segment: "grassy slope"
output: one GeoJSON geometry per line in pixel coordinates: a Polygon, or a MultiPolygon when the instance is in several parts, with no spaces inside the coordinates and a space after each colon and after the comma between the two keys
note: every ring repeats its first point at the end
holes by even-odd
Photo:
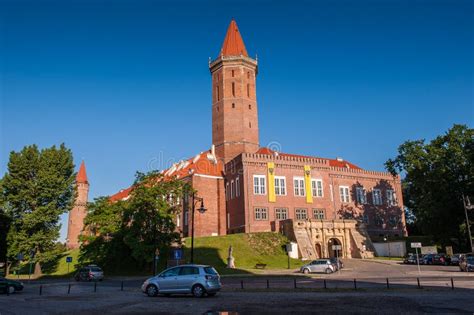
{"type": "MultiPolygon", "coordinates": [[[[255,264],[260,263],[267,264],[267,269],[282,269],[287,268],[287,263],[288,259],[284,247],[288,240],[282,234],[267,232],[269,233],[239,234],[234,234],[217,237],[201,237],[195,239],[195,263],[209,264],[215,266],[218,271],[222,273],[233,273],[226,268],[229,246],[232,245],[236,268],[241,269],[245,269],[246,272],[255,272],[255,264]]],[[[186,239],[185,257],[189,259],[191,242],[190,238],[186,239]]],[[[301,261],[292,259],[291,264],[292,268],[303,265],[301,261]]],[[[235,270],[234,273],[242,272],[243,270],[235,270]]]]}

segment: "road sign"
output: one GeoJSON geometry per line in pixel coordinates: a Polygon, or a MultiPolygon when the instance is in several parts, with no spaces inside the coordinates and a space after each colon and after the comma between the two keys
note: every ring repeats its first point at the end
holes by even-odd
{"type": "Polygon", "coordinates": [[[175,260],[181,260],[183,255],[183,253],[182,249],[174,249],[173,256],[175,260]]]}
{"type": "Polygon", "coordinates": [[[66,257],[66,263],[72,263],[73,259],[71,256],[67,256],[69,257],[66,257]]]}
{"type": "Polygon", "coordinates": [[[342,246],[340,245],[332,245],[332,249],[335,250],[342,250],[342,246]]]}
{"type": "Polygon", "coordinates": [[[412,242],[411,244],[411,248],[422,248],[422,243],[420,242],[412,242]]]}

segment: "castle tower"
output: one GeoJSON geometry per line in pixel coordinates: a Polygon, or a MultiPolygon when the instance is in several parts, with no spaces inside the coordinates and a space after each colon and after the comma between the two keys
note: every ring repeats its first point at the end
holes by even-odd
{"type": "Polygon", "coordinates": [[[66,245],[68,249],[74,249],[80,247],[79,238],[83,230],[84,224],[84,219],[86,215],[87,211],[86,207],[87,205],[89,189],[89,185],[87,177],[85,165],[83,160],[76,178],[77,196],[73,209],[69,213],[68,227],[68,231],[66,245]]]}
{"type": "Polygon", "coordinates": [[[249,57],[235,20],[231,20],[220,54],[209,66],[212,78],[212,140],[215,147],[217,157],[221,159],[226,163],[243,152],[255,153],[259,148],[258,115],[256,97],[256,89],[257,61],[249,57]]]}

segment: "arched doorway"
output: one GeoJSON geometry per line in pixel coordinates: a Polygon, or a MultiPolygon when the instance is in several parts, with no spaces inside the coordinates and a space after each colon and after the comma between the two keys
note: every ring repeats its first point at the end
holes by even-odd
{"type": "Polygon", "coordinates": [[[323,258],[322,253],[322,248],[320,243],[316,243],[315,246],[316,254],[318,258],[323,258]]]}
{"type": "Polygon", "coordinates": [[[328,250],[330,258],[337,257],[342,258],[343,251],[342,244],[340,240],[336,238],[330,238],[328,242],[328,250]]]}

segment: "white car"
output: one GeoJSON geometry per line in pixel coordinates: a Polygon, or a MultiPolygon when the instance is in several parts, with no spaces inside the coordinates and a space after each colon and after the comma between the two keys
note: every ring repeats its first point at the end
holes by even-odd
{"type": "Polygon", "coordinates": [[[162,294],[168,295],[173,294],[192,294],[196,297],[201,297],[207,294],[209,296],[214,296],[221,288],[220,276],[212,266],[202,265],[180,265],[182,266],[173,267],[165,270],[158,275],[148,279],[144,282],[141,288],[143,292],[152,297],[162,294]]]}
{"type": "Polygon", "coordinates": [[[302,273],[307,274],[315,272],[325,273],[328,274],[332,273],[336,271],[336,267],[333,264],[330,259],[319,259],[311,262],[301,267],[300,270],[302,273]]]}

